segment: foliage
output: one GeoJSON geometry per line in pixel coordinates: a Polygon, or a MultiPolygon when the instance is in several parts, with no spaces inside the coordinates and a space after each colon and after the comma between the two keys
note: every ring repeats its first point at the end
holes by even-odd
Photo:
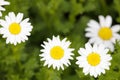
{"type": "Polygon", "coordinates": [[[20,12],[24,13],[25,18],[29,17],[31,22],[33,26],[34,27],[30,37],[29,36],[29,40],[24,43],[19,44],[16,46],[8,44],[5,43],[5,38],[4,40],[1,36],[0,43],[0,52],[1,50],[0,57],[0,80],[120,80],[120,57],[119,59],[120,53],[120,45],[119,40],[116,44],[115,46],[115,50],[113,53],[109,53],[111,54],[113,58],[111,62],[112,64],[109,71],[106,71],[106,74],[102,75],[95,79],[95,78],[89,76],[89,75],[85,76],[82,71],[75,63],[76,59],[75,59],[78,54],[78,52],[77,52],[79,48],[84,46],[84,44],[89,40],[84,36],[85,32],[84,30],[87,26],[87,22],[91,19],[99,20],[98,19],[98,15],[102,15],[106,16],[107,15],[111,15],[113,18],[113,24],[116,23],[120,23],[120,0],[8,0],[11,4],[7,6],[3,6],[7,9],[5,10],[7,11],[3,12],[3,17],[8,14],[8,12],[14,11],[16,14],[20,12]],[[51,38],[52,36],[53,35],[60,35],[62,38],[67,37],[72,43],[71,47],[75,48],[74,55],[75,53],[74,60],[70,62],[73,64],[71,65],[63,71],[62,70],[58,71],[51,68],[43,67],[43,62],[40,61],[39,53],[40,54],[42,53],[39,51],[42,47],[40,46],[46,38],[51,38]]]}

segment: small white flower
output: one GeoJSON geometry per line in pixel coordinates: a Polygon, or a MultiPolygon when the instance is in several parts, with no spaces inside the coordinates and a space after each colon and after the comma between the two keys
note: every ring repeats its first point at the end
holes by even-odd
{"type": "Polygon", "coordinates": [[[9,5],[10,3],[6,1],[2,0],[0,0],[0,16],[2,16],[2,15],[1,11],[5,11],[5,8],[2,7],[5,5],[9,5]]]}
{"type": "Polygon", "coordinates": [[[75,49],[71,48],[69,48],[71,43],[70,41],[66,41],[66,38],[65,38],[62,40],[60,40],[59,36],[55,37],[53,36],[52,40],[48,38],[48,40],[47,38],[48,42],[44,42],[43,41],[44,45],[42,44],[41,46],[45,49],[39,50],[43,53],[42,54],[38,55],[42,57],[41,60],[41,61],[45,61],[44,66],[48,65],[48,68],[52,66],[53,66],[53,69],[56,69],[56,67],[58,71],[61,67],[62,70],[64,70],[64,65],[68,67],[70,65],[70,61],[68,60],[72,59],[74,59],[70,56],[75,55],[71,52],[75,49]]]}
{"type": "Polygon", "coordinates": [[[113,58],[108,54],[107,54],[109,50],[108,48],[107,50],[103,44],[98,45],[96,44],[93,45],[93,47],[89,44],[91,43],[86,43],[85,46],[85,48],[80,48],[78,52],[80,55],[81,56],[77,57],[78,62],[77,60],[76,64],[78,64],[80,68],[83,68],[83,71],[85,75],[90,74],[90,76],[98,77],[96,76],[101,75],[101,73],[105,74],[105,69],[109,70],[109,66],[111,65],[110,60],[113,58]]]}
{"type": "Polygon", "coordinates": [[[88,27],[86,29],[87,33],[84,35],[89,38],[90,38],[89,41],[89,43],[101,44],[101,43],[105,45],[105,47],[109,48],[111,51],[114,51],[114,44],[116,40],[120,40],[120,35],[118,33],[120,30],[120,25],[117,25],[111,26],[112,24],[112,17],[110,16],[106,16],[106,18],[102,17],[104,16],[99,16],[99,19],[100,23],[99,23],[94,20],[90,20],[88,24],[87,23],[88,27]]]}
{"type": "Polygon", "coordinates": [[[7,15],[9,16],[5,16],[5,20],[0,19],[0,26],[1,24],[2,28],[0,28],[0,33],[3,34],[3,38],[7,38],[6,41],[7,45],[9,43],[16,45],[17,43],[26,42],[24,41],[29,39],[28,38],[27,36],[30,36],[30,31],[31,33],[33,26],[32,28],[31,23],[27,22],[29,21],[29,18],[27,18],[22,21],[23,17],[23,14],[22,13],[18,13],[16,17],[15,14],[12,12],[11,12],[7,15]]]}

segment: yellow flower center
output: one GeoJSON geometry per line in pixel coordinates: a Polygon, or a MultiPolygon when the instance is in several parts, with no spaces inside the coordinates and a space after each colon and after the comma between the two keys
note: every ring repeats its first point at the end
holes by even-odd
{"type": "Polygon", "coordinates": [[[9,32],[14,35],[16,35],[20,33],[21,32],[21,28],[20,24],[19,24],[15,22],[11,24],[10,24],[9,28],[9,32]]]}
{"type": "Polygon", "coordinates": [[[112,36],[112,30],[110,28],[106,27],[102,27],[102,29],[101,27],[98,33],[99,37],[104,40],[110,40],[112,36]]]}
{"type": "Polygon", "coordinates": [[[97,53],[93,52],[91,53],[87,56],[87,60],[88,62],[91,66],[95,66],[99,64],[101,59],[100,60],[100,55],[97,53]]]}
{"type": "Polygon", "coordinates": [[[56,60],[60,60],[64,55],[64,50],[59,46],[55,46],[50,50],[50,54],[52,58],[56,60]]]}

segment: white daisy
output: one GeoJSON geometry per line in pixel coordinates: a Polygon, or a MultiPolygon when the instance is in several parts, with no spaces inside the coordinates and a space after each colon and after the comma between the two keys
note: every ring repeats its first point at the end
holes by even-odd
{"type": "Polygon", "coordinates": [[[32,28],[31,23],[27,22],[29,21],[29,18],[27,18],[22,21],[23,17],[23,14],[22,13],[18,13],[16,17],[15,14],[12,12],[11,12],[7,15],[9,16],[5,16],[5,20],[0,19],[2,20],[0,20],[0,26],[1,24],[2,28],[0,28],[0,33],[3,34],[3,38],[7,38],[6,41],[7,45],[9,43],[16,45],[17,43],[26,42],[24,41],[29,39],[28,38],[27,36],[30,36],[30,31],[31,33],[33,26],[32,28]]]}
{"type": "Polygon", "coordinates": [[[2,7],[5,5],[9,5],[10,3],[6,1],[2,0],[0,0],[0,16],[2,16],[2,15],[1,11],[5,11],[5,8],[2,7]]]}
{"type": "Polygon", "coordinates": [[[86,43],[85,46],[85,48],[80,48],[78,52],[80,55],[81,56],[77,57],[78,62],[77,60],[76,64],[78,64],[80,68],[83,68],[83,71],[85,75],[90,74],[90,76],[98,77],[96,76],[101,75],[101,73],[105,74],[105,69],[109,70],[109,66],[111,65],[110,60],[113,58],[108,54],[107,54],[109,50],[108,48],[107,50],[103,44],[98,45],[96,44],[93,45],[93,47],[89,44],[91,43],[86,43]]]}
{"type": "Polygon", "coordinates": [[[120,40],[120,35],[118,33],[120,30],[120,25],[115,25],[111,27],[112,23],[112,17],[110,16],[106,16],[106,18],[102,17],[104,16],[99,16],[99,19],[100,23],[99,23],[94,20],[90,20],[88,24],[87,23],[88,27],[89,28],[86,28],[87,33],[84,35],[89,38],[90,38],[89,41],[90,43],[101,44],[102,43],[103,44],[112,51],[114,51],[114,44],[116,40],[120,40]]]}
{"type": "Polygon", "coordinates": [[[48,38],[48,40],[47,38],[48,42],[44,42],[43,41],[44,45],[42,44],[41,46],[45,49],[39,50],[43,53],[42,54],[38,55],[42,57],[41,60],[41,61],[45,61],[44,66],[48,65],[48,68],[52,66],[53,66],[53,69],[56,69],[56,67],[58,71],[61,67],[62,70],[64,70],[64,66],[62,65],[69,66],[70,65],[70,61],[68,60],[72,59],[70,60],[74,59],[70,56],[75,55],[71,52],[75,49],[71,48],[69,48],[71,43],[70,41],[66,41],[66,38],[65,38],[62,40],[60,40],[59,36],[55,37],[53,36],[52,40],[48,38]]]}

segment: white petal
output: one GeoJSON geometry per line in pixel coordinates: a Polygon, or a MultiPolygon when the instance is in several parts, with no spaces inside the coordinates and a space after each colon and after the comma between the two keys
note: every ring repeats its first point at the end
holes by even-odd
{"type": "Polygon", "coordinates": [[[97,35],[89,32],[84,35],[87,37],[95,37],[97,35]]]}
{"type": "Polygon", "coordinates": [[[105,26],[106,27],[111,27],[112,23],[112,17],[108,15],[107,17],[106,15],[105,26]]]}
{"type": "Polygon", "coordinates": [[[20,23],[23,18],[23,13],[18,13],[18,15],[16,17],[16,22],[19,23],[20,23]]]}
{"type": "Polygon", "coordinates": [[[14,13],[12,11],[11,13],[10,11],[9,16],[11,20],[11,22],[15,22],[16,18],[14,13]]]}
{"type": "Polygon", "coordinates": [[[120,30],[120,25],[115,25],[111,27],[112,31],[115,32],[119,32],[120,30]]]}
{"type": "Polygon", "coordinates": [[[86,43],[85,46],[86,50],[89,52],[91,52],[92,51],[92,47],[90,43],[86,43]]]}
{"type": "Polygon", "coordinates": [[[99,45],[95,44],[93,46],[93,52],[96,52],[98,50],[98,46],[99,45]]]}
{"type": "Polygon", "coordinates": [[[0,4],[3,5],[9,5],[11,3],[7,1],[4,1],[0,4]]]}
{"type": "MultiPolygon", "coordinates": [[[[104,17],[100,15],[99,17],[100,25],[101,27],[105,27],[105,18],[104,17]]],[[[107,26],[106,25],[106,27],[107,27],[107,26]]]]}
{"type": "Polygon", "coordinates": [[[97,29],[99,29],[100,25],[98,24],[99,23],[94,20],[90,20],[90,21],[87,25],[92,28],[97,29]]]}
{"type": "Polygon", "coordinates": [[[0,12],[0,16],[2,16],[1,10],[0,12]]]}
{"type": "Polygon", "coordinates": [[[116,40],[120,40],[120,34],[115,33],[113,34],[116,39],[116,40]]]}

